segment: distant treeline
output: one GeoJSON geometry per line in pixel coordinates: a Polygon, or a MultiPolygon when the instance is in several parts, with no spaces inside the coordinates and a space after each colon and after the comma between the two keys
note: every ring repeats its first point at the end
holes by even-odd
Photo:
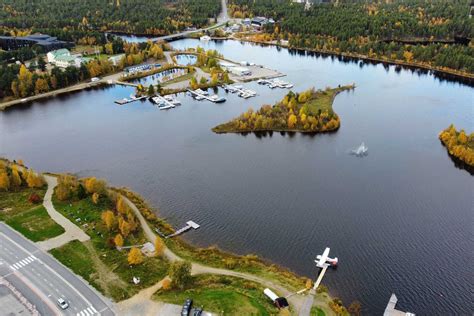
{"type": "Polygon", "coordinates": [[[451,0],[442,1],[432,0],[399,0],[375,3],[371,1],[340,1],[328,4],[315,4],[310,7],[287,0],[231,0],[230,11],[234,16],[261,16],[272,17],[278,22],[274,25],[268,23],[264,31],[274,40],[289,40],[289,45],[293,47],[314,49],[339,53],[343,52],[366,55],[368,57],[373,57],[404,60],[410,62],[423,62],[440,67],[444,67],[474,73],[474,45],[472,41],[474,34],[474,20],[469,17],[470,0],[457,1],[451,0]]]}
{"type": "Polygon", "coordinates": [[[110,30],[131,33],[152,34],[156,35],[166,34],[183,29],[188,26],[203,26],[207,24],[210,18],[216,18],[220,11],[220,0],[138,0],[130,1],[112,0],[108,1],[100,0],[85,0],[81,1],[65,0],[0,0],[0,19],[4,28],[11,29],[17,29],[48,30],[48,34],[55,35],[60,35],[61,39],[77,39],[86,36],[90,36],[89,30],[102,31],[110,30]]]}

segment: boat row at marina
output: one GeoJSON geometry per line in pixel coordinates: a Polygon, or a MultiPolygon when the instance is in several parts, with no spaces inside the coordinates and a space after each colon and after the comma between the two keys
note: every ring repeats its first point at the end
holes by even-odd
{"type": "Polygon", "coordinates": [[[235,93],[240,97],[241,97],[245,99],[252,97],[254,97],[257,95],[256,91],[255,91],[248,89],[243,88],[243,86],[239,85],[223,85],[222,87],[226,92],[235,93]]]}
{"type": "Polygon", "coordinates": [[[156,95],[158,96],[151,97],[151,101],[161,110],[167,110],[175,107],[181,105],[181,102],[172,96],[168,95],[164,96],[156,95]]]}
{"type": "Polygon", "coordinates": [[[216,103],[221,103],[226,101],[225,97],[221,97],[216,94],[210,95],[207,91],[200,89],[192,90],[188,89],[187,91],[187,95],[191,96],[195,99],[199,101],[203,100],[207,100],[216,103]]]}
{"type": "Polygon", "coordinates": [[[280,89],[288,88],[286,89],[293,88],[293,84],[283,81],[279,79],[269,79],[271,80],[264,79],[260,79],[256,82],[261,85],[265,85],[272,89],[277,88],[282,88],[280,89]]]}

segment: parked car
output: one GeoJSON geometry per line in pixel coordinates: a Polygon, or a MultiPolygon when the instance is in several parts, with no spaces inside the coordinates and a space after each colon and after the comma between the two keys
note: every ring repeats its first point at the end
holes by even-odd
{"type": "Polygon", "coordinates": [[[69,306],[67,302],[62,298],[59,298],[57,301],[58,304],[61,308],[62,309],[64,310],[68,308],[69,306]]]}
{"type": "Polygon", "coordinates": [[[188,298],[185,302],[182,309],[181,316],[189,316],[192,307],[193,301],[192,299],[188,298]]]}

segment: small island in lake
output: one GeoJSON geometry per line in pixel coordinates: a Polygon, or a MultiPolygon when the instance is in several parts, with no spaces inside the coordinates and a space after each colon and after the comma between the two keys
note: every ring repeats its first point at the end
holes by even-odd
{"type": "Polygon", "coordinates": [[[466,169],[472,173],[474,169],[474,133],[467,135],[464,130],[458,131],[452,123],[448,128],[444,130],[439,134],[439,138],[444,146],[446,147],[451,157],[452,157],[465,164],[466,169]]]}
{"type": "Polygon", "coordinates": [[[313,88],[298,94],[291,91],[279,102],[272,106],[268,105],[264,105],[256,112],[251,109],[239,116],[226,123],[217,126],[212,129],[215,133],[241,133],[254,132],[281,131],[311,133],[328,132],[337,130],[340,126],[340,120],[338,115],[333,111],[332,106],[335,96],[340,92],[346,90],[355,89],[355,84],[333,88],[327,88],[324,90],[316,90],[313,88]]]}

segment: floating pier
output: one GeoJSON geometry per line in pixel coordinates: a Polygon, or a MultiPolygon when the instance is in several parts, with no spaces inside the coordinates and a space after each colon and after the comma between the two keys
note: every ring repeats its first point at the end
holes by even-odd
{"type": "Polygon", "coordinates": [[[268,80],[266,79],[261,79],[257,81],[258,84],[265,85],[272,89],[277,88],[282,88],[280,89],[288,88],[288,89],[293,87],[293,84],[277,79],[268,80]]]}
{"type": "Polygon", "coordinates": [[[179,229],[174,233],[167,236],[164,238],[171,238],[181,234],[191,229],[197,229],[201,226],[193,221],[187,221],[185,226],[179,229]]]}
{"type": "Polygon", "coordinates": [[[155,96],[151,98],[152,102],[156,104],[160,110],[164,110],[169,109],[181,104],[178,100],[176,100],[171,97],[165,96],[165,97],[158,95],[155,96]]]}
{"type": "Polygon", "coordinates": [[[252,97],[256,96],[257,94],[255,91],[247,89],[245,89],[241,86],[234,86],[224,85],[223,88],[226,92],[237,93],[238,93],[238,96],[246,99],[252,97]]]}
{"type": "Polygon", "coordinates": [[[203,99],[216,103],[221,103],[226,101],[226,99],[222,97],[220,97],[216,95],[209,96],[206,92],[201,90],[201,89],[194,90],[188,89],[187,91],[193,96],[198,100],[203,100],[203,99]]]}
{"type": "Polygon", "coordinates": [[[140,97],[133,97],[129,99],[128,98],[124,98],[119,100],[114,101],[116,104],[121,105],[122,105],[130,103],[147,98],[147,96],[142,96],[140,97]]]}

